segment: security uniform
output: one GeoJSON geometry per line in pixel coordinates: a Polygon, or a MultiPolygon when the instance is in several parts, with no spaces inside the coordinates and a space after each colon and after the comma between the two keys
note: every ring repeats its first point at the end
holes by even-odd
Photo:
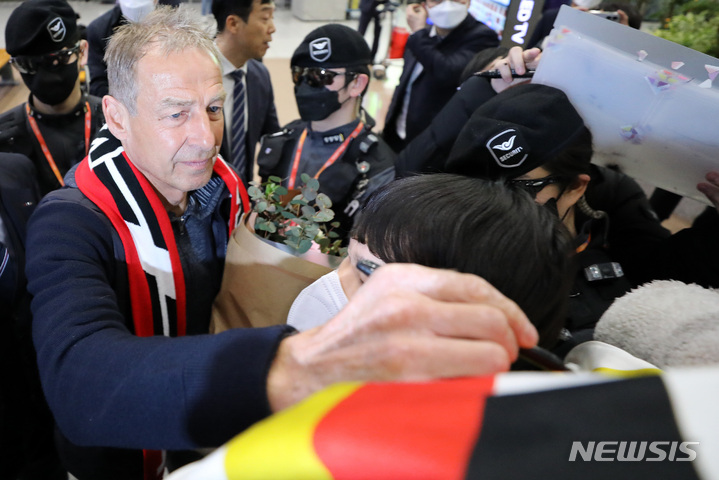
{"type": "Polygon", "coordinates": [[[60,180],[71,167],[79,162],[86,156],[91,140],[104,123],[104,119],[100,97],[84,96],[73,111],[65,114],[42,114],[33,108],[32,95],[28,101],[0,115],[0,151],[23,154],[30,158],[34,163],[41,192],[43,195],[62,186],[60,180]],[[48,156],[44,150],[44,144],[50,154],[48,156]]]}
{"type": "Polygon", "coordinates": [[[306,121],[297,120],[289,124],[279,133],[263,136],[258,158],[259,172],[263,180],[273,175],[283,179],[282,185],[291,188],[297,187],[302,183],[299,179],[303,172],[318,179],[320,192],[325,194],[332,200],[335,219],[341,223],[339,234],[346,236],[352,225],[354,215],[370,193],[395,178],[394,164],[397,157],[389,146],[371,131],[372,119],[366,124],[358,119],[346,125],[324,132],[313,132],[306,121]]]}

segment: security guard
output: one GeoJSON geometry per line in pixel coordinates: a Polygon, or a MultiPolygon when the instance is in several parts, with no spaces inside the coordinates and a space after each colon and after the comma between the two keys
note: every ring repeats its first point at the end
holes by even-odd
{"type": "Polygon", "coordinates": [[[0,118],[0,151],[25,154],[34,162],[42,195],[63,185],[63,175],[75,164],[82,160],[87,153],[92,138],[104,123],[100,98],[83,94],[80,81],[80,74],[87,60],[87,42],[81,39],[74,10],[65,0],[29,0],[20,4],[10,15],[5,32],[6,50],[12,56],[10,61],[19,73],[30,92],[28,101],[4,113],[0,118]]]}
{"type": "Polygon", "coordinates": [[[331,197],[337,221],[341,223],[340,233],[345,235],[351,227],[353,216],[371,192],[394,179],[396,154],[371,130],[375,123],[361,107],[362,97],[369,83],[369,65],[372,61],[370,49],[362,36],[351,28],[337,24],[328,24],[313,30],[302,42],[293,54],[291,65],[297,104],[301,119],[290,123],[281,132],[263,137],[258,160],[260,176],[265,179],[271,175],[283,178],[283,185],[291,189],[300,187],[303,172],[319,180],[319,191],[331,197]]]}

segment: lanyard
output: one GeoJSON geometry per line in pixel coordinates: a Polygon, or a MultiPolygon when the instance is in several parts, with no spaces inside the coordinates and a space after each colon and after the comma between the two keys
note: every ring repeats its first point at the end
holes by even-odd
{"type": "Polygon", "coordinates": [[[588,237],[581,245],[577,246],[575,251],[576,253],[580,253],[584,251],[589,245],[591,241],[591,234],[592,233],[588,234],[588,237]]]}
{"type": "MultiPolygon", "coordinates": [[[[29,122],[38,142],[39,143],[49,165],[61,186],[64,186],[64,182],[62,176],[42,135],[31,111],[29,103],[26,103],[26,111],[29,122]]],[[[91,111],[89,102],[85,101],[85,132],[84,136],[85,144],[85,155],[87,155],[89,149],[91,125],[91,111]]]]}
{"type": "MultiPolygon", "coordinates": [[[[349,137],[344,140],[344,141],[330,157],[314,176],[316,180],[323,171],[334,163],[344,152],[347,148],[350,142],[357,137],[364,127],[364,123],[360,121],[349,137]]],[[[295,155],[290,177],[288,184],[288,188],[290,189],[294,188],[298,169],[303,148],[308,132],[307,128],[305,128],[300,137],[295,155]]]]}

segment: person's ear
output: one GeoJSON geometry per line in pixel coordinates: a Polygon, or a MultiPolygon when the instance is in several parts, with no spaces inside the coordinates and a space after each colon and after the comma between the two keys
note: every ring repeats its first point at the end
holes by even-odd
{"type": "Polygon", "coordinates": [[[105,95],[102,99],[102,106],[107,126],[113,136],[122,141],[126,139],[128,134],[128,128],[129,112],[124,104],[123,104],[115,98],[109,95],[105,95]]]}
{"type": "Polygon", "coordinates": [[[84,67],[87,63],[88,57],[88,44],[87,40],[82,39],[81,41],[80,39],[80,50],[78,60],[78,64],[80,68],[84,67]]]}
{"type": "Polygon", "coordinates": [[[237,15],[231,14],[226,17],[225,24],[225,30],[233,34],[237,33],[237,31],[241,29],[246,23],[237,15]]]}
{"type": "Polygon", "coordinates": [[[361,73],[357,75],[350,85],[349,92],[350,96],[355,97],[361,96],[367,86],[369,82],[369,75],[361,73]]]}
{"type": "Polygon", "coordinates": [[[591,178],[588,174],[579,174],[573,181],[565,190],[562,196],[569,200],[571,205],[574,205],[584,194],[587,188],[591,178]]]}

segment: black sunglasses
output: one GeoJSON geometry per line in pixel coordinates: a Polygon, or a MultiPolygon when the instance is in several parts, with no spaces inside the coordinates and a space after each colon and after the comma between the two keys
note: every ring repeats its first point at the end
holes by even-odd
{"type": "Polygon", "coordinates": [[[21,74],[34,74],[40,69],[52,70],[72,63],[77,60],[77,55],[81,48],[79,42],[72,48],[40,56],[23,56],[11,57],[9,61],[21,74]]]}
{"type": "Polygon", "coordinates": [[[529,193],[532,198],[536,198],[537,194],[548,185],[562,182],[564,178],[557,176],[547,176],[547,177],[536,179],[511,179],[506,182],[508,186],[520,188],[529,193]]]}
{"type": "Polygon", "coordinates": [[[309,86],[317,88],[318,87],[329,86],[334,82],[334,78],[339,75],[343,75],[355,77],[357,74],[353,72],[336,72],[320,67],[304,67],[294,66],[292,69],[292,80],[295,85],[299,85],[302,81],[304,79],[309,86]]]}

